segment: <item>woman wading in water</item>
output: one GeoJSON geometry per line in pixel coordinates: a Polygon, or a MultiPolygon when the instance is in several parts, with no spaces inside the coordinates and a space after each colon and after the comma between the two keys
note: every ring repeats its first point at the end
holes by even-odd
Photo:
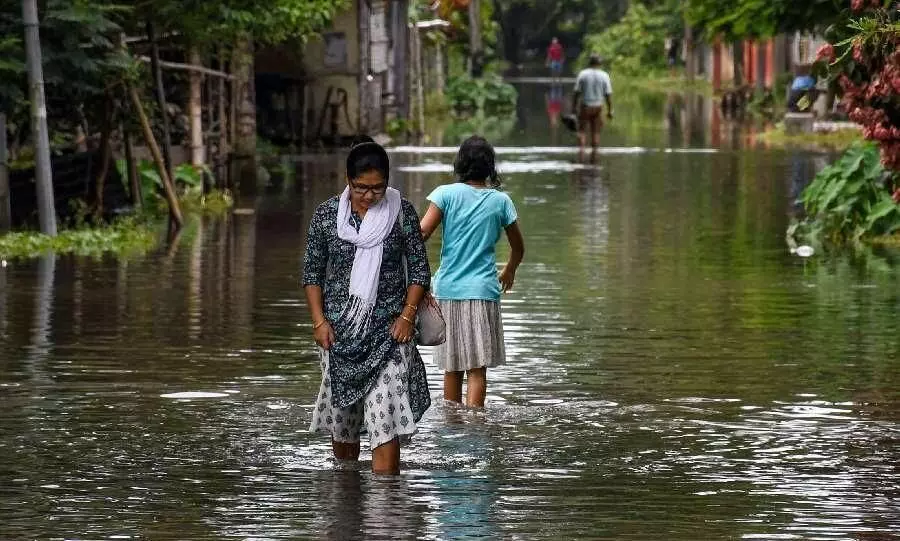
{"type": "Polygon", "coordinates": [[[424,365],[413,340],[416,310],[430,284],[430,270],[415,208],[389,185],[389,160],[384,148],[368,139],[353,146],[346,162],[348,183],[342,194],[320,204],[310,222],[303,276],[303,282],[313,322],[314,338],[320,349],[323,377],[309,430],[331,434],[334,457],[345,460],[356,460],[360,452],[360,434],[367,431],[373,456],[372,469],[374,473],[399,474],[400,443],[413,435],[418,421],[431,404],[424,365]],[[408,268],[408,284],[404,269],[404,259],[408,268]]]}

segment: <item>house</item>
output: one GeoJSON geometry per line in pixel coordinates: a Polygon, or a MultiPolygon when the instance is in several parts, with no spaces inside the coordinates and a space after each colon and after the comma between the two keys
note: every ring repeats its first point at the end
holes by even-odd
{"type": "MultiPolygon", "coordinates": [[[[787,79],[793,75],[797,66],[812,64],[816,59],[818,49],[827,42],[814,34],[796,32],[791,34],[783,34],[764,40],[744,40],[739,47],[718,41],[698,45],[697,49],[699,70],[712,85],[714,90],[718,91],[735,84],[735,49],[742,51],[741,74],[742,84],[759,90],[766,89],[774,89],[780,77],[787,79]]],[[[824,115],[826,98],[823,93],[815,107],[820,113],[824,115]]]]}
{"type": "Polygon", "coordinates": [[[408,14],[409,0],[353,0],[347,8],[336,15],[328,29],[305,44],[286,45],[259,51],[256,57],[256,77],[259,133],[273,140],[301,140],[307,143],[341,143],[359,133],[376,134],[383,131],[387,120],[396,116],[408,116],[409,98],[407,74],[408,14]]]}

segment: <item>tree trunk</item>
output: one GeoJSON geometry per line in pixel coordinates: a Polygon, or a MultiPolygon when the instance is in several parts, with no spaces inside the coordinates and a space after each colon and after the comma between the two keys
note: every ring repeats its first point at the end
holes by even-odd
{"type": "Polygon", "coordinates": [[[111,97],[108,93],[106,96],[107,102],[105,108],[101,134],[100,151],[100,167],[94,181],[94,216],[97,221],[102,218],[104,210],[104,199],[105,181],[108,174],[112,156],[111,134],[113,126],[113,119],[115,111],[115,107],[111,97]]]}
{"type": "Polygon", "coordinates": [[[156,39],[154,26],[152,22],[148,21],[146,25],[148,38],[151,45],[151,66],[155,87],[155,92],[157,104],[160,111],[162,126],[162,154],[166,170],[170,178],[173,172],[171,144],[171,132],[168,113],[159,54],[159,49],[156,39]]]}
{"type": "Polygon", "coordinates": [[[696,58],[693,29],[691,26],[686,24],[684,31],[685,63],[685,76],[688,82],[693,82],[696,77],[697,70],[696,65],[696,58]]]}
{"type": "Polygon", "coordinates": [[[732,44],[733,58],[733,85],[740,88],[743,84],[744,79],[743,75],[744,63],[744,42],[741,40],[737,40],[732,44]]]}
{"type": "Polygon", "coordinates": [[[767,52],[768,48],[768,41],[764,40],[757,40],[756,45],[757,54],[756,55],[756,64],[755,68],[756,76],[755,87],[758,93],[761,95],[766,85],[766,67],[768,60],[768,56],[767,52]]]}
{"type": "MultiPolygon", "coordinates": [[[[226,81],[223,76],[218,79],[218,118],[219,126],[218,149],[218,161],[219,169],[216,175],[216,182],[219,189],[225,189],[224,177],[225,165],[227,160],[229,140],[228,133],[229,128],[227,108],[226,81]]],[[[225,58],[224,53],[220,51],[219,56],[219,69],[225,72],[225,58]]]]}
{"type": "Polygon", "coordinates": [[[481,0],[470,0],[468,8],[469,35],[470,55],[470,73],[472,77],[479,77],[482,75],[483,61],[482,54],[481,15],[481,0]]]}
{"type": "Polygon", "coordinates": [[[137,165],[135,160],[133,142],[131,134],[119,127],[123,135],[127,178],[131,193],[131,201],[133,206],[138,209],[142,208],[143,204],[143,196],[141,184],[137,172],[137,165]]]}
{"type": "Polygon", "coordinates": [[[5,113],[0,112],[0,233],[9,231],[11,228],[11,205],[9,179],[8,171],[7,138],[7,130],[6,117],[5,113]]]}
{"type": "MultiPolygon", "coordinates": [[[[188,104],[189,122],[191,164],[195,166],[202,166],[205,162],[203,143],[202,106],[202,75],[192,70],[189,76],[189,100],[188,104]]],[[[189,62],[194,65],[202,65],[202,60],[196,47],[191,47],[189,54],[189,62]]]]}
{"type": "Polygon", "coordinates": [[[435,60],[436,84],[436,91],[442,95],[445,89],[445,79],[444,56],[443,44],[439,41],[435,45],[435,60]]]}
{"type": "Polygon", "coordinates": [[[139,96],[136,90],[133,86],[129,85],[128,90],[134,108],[142,128],[144,137],[159,171],[170,212],[170,226],[174,226],[175,231],[180,230],[183,223],[183,219],[176,193],[158,145],[154,136],[152,130],[149,120],[144,110],[139,96]]]}
{"type": "Polygon", "coordinates": [[[238,40],[233,56],[233,96],[237,103],[237,133],[234,145],[236,154],[243,158],[255,156],[256,150],[256,114],[255,99],[253,89],[253,43],[247,35],[238,40]]]}
{"type": "Polygon", "coordinates": [[[47,123],[38,17],[36,0],[23,0],[22,6],[25,29],[27,65],[32,116],[32,130],[35,146],[35,175],[40,227],[42,233],[51,236],[57,236],[57,224],[53,189],[48,130],[47,123]]]}

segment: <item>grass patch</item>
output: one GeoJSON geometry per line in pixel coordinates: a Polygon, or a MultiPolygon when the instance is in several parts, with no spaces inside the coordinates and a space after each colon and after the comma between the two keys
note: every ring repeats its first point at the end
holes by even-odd
{"type": "Polygon", "coordinates": [[[774,128],[759,135],[758,140],[767,144],[778,147],[796,147],[842,151],[847,150],[855,143],[863,141],[861,130],[854,128],[842,129],[826,132],[799,134],[787,134],[783,123],[778,123],[774,128]]]}
{"type": "Polygon", "coordinates": [[[685,79],[683,72],[679,71],[674,74],[667,72],[653,72],[643,76],[611,75],[614,88],[634,89],[652,92],[668,93],[673,91],[684,92],[690,91],[711,97],[714,93],[711,83],[698,75],[691,83],[685,79]]]}
{"type": "MultiPolygon", "coordinates": [[[[142,255],[156,248],[163,238],[167,216],[156,209],[136,215],[119,218],[111,223],[98,226],[88,226],[77,220],[75,226],[60,230],[56,238],[32,231],[11,232],[0,236],[0,259],[31,258],[50,253],[95,257],[110,254],[120,257],[142,255]]],[[[185,218],[200,216],[225,216],[233,206],[233,197],[227,192],[214,191],[207,195],[197,194],[186,195],[180,199],[185,218]]]]}
{"type": "Polygon", "coordinates": [[[227,191],[212,190],[209,194],[204,194],[196,193],[185,196],[180,200],[184,214],[196,214],[206,216],[220,217],[229,213],[234,205],[234,201],[232,195],[227,191]]]}

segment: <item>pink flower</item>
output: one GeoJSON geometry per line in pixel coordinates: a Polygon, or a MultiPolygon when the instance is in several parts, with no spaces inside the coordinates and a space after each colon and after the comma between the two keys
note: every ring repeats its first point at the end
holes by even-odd
{"type": "Polygon", "coordinates": [[[830,63],[836,59],[834,47],[830,44],[826,43],[819,48],[817,52],[817,56],[816,60],[819,61],[827,60],[830,63]]]}
{"type": "Polygon", "coordinates": [[[852,55],[855,62],[862,65],[865,61],[861,44],[857,43],[853,45],[853,51],[852,55]]]}
{"type": "Polygon", "coordinates": [[[851,8],[854,12],[858,12],[862,10],[864,7],[864,0],[851,0],[851,8]]]}

